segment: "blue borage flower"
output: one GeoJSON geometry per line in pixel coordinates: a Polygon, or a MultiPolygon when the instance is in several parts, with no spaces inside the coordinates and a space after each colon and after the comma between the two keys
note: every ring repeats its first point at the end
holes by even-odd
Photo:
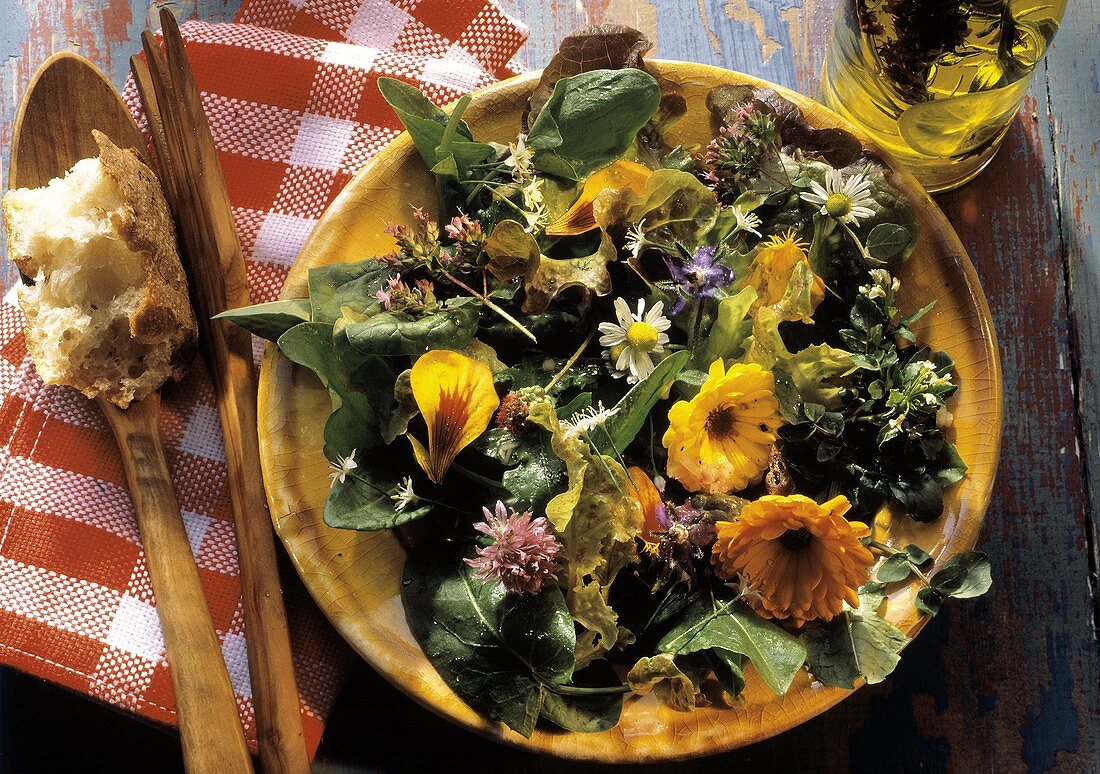
{"type": "Polygon", "coordinates": [[[729,267],[717,261],[717,248],[713,246],[704,246],[698,248],[692,257],[691,262],[683,266],[668,258],[665,261],[671,276],[681,294],[669,312],[674,315],[679,314],[686,305],[688,299],[712,298],[722,289],[729,286],[735,278],[735,272],[729,267]]]}

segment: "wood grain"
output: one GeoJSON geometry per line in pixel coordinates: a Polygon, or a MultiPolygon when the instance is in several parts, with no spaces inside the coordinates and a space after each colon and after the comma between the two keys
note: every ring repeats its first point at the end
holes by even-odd
{"type": "MultiPolygon", "coordinates": [[[[161,626],[179,718],[184,761],[192,774],[252,774],[252,763],[239,718],[236,698],[213,624],[172,481],[159,429],[160,395],[155,393],[123,410],[101,396],[97,401],[118,443],[137,520],[161,626]]],[[[98,155],[91,133],[94,128],[109,134],[120,147],[137,150],[144,157],[142,137],[117,92],[86,59],[64,51],[49,58],[34,77],[17,114],[11,160],[13,186],[38,187],[63,174],[82,158],[98,155]],[[57,116],[69,117],[59,124],[57,116]]]]}
{"type": "Polygon", "coordinates": [[[211,319],[220,312],[250,304],[245,262],[235,230],[229,200],[212,139],[176,21],[170,12],[162,9],[164,51],[147,31],[142,36],[147,68],[136,57],[132,64],[147,113],[152,117],[154,145],[168,184],[170,202],[184,248],[183,262],[192,286],[200,328],[200,346],[212,378],[223,429],[229,489],[239,560],[247,648],[260,758],[266,773],[273,774],[302,774],[309,771],[291,648],[271,526],[266,513],[263,483],[257,474],[256,387],[250,334],[228,323],[211,319]]]}
{"type": "MultiPolygon", "coordinates": [[[[1100,758],[1100,691],[1097,663],[1096,528],[1093,512],[1100,480],[1100,257],[1092,223],[1099,220],[1097,186],[1098,69],[1100,65],[1100,9],[1096,0],[1072,0],[1064,24],[998,159],[975,183],[940,200],[976,264],[992,308],[1005,366],[1005,433],[998,481],[980,543],[995,559],[997,587],[987,600],[952,607],[924,630],[887,683],[865,689],[814,721],[767,742],[692,765],[693,772],[756,769],[891,771],[915,770],[1094,771],[1100,758]]],[[[836,0],[505,0],[502,5],[532,26],[532,36],[519,58],[533,67],[546,62],[559,39],[585,21],[619,21],[653,34],[661,57],[702,61],[745,71],[814,94],[836,0]]],[[[146,0],[0,0],[0,144],[8,144],[15,103],[35,67],[55,50],[76,45],[105,69],[119,86],[148,14],[146,0]]],[[[383,710],[346,696],[321,748],[320,769],[371,770],[378,764],[399,770],[423,751],[422,738],[444,739],[454,759],[483,760],[488,768],[532,772],[556,770],[547,761],[491,745],[452,728],[409,703],[378,677],[360,676],[356,690],[379,698],[383,710]],[[364,740],[367,725],[379,732],[364,740]]],[[[172,5],[179,18],[231,19],[237,0],[190,0],[172,5]]]]}
{"type": "Polygon", "coordinates": [[[146,560],[161,623],[179,719],[184,761],[189,774],[252,774],[252,762],[240,722],[235,696],[210,615],[174,489],[158,426],[160,398],[157,392],[123,410],[102,399],[98,400],[119,445],[142,538],[146,560]]]}

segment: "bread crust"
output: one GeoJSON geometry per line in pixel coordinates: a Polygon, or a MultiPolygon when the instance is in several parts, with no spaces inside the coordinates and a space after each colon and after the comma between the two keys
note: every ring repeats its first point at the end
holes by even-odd
{"type": "Polygon", "coordinates": [[[174,225],[157,178],[132,150],[119,148],[103,133],[93,129],[93,136],[100,150],[100,159],[106,172],[120,189],[124,203],[122,217],[114,224],[119,234],[131,250],[140,254],[145,277],[142,302],[129,317],[130,336],[141,342],[154,343],[168,339],[173,342],[172,379],[178,381],[183,375],[196,355],[198,330],[187,290],[188,286],[178,253],[174,225]]]}
{"type": "MultiPolygon", "coordinates": [[[[69,355],[58,355],[59,342],[51,335],[44,335],[38,318],[50,308],[48,303],[40,304],[31,287],[20,288],[19,301],[27,316],[26,347],[43,377],[51,383],[71,386],[91,398],[103,397],[123,408],[160,387],[167,379],[178,380],[185,374],[197,351],[197,326],[188,295],[186,278],[179,258],[174,225],[157,178],[133,150],[117,148],[102,132],[94,131],[102,174],[118,189],[109,212],[110,238],[124,244],[138,271],[127,271],[125,310],[113,318],[109,327],[94,334],[86,333],[91,349],[78,342],[77,360],[67,360],[69,355]]],[[[17,243],[16,234],[27,235],[35,226],[30,222],[25,223],[15,199],[5,195],[3,202],[4,224],[10,246],[17,243]]],[[[11,249],[11,256],[28,286],[41,271],[42,256],[11,249]]],[[[79,329],[67,329],[63,337],[79,329]]]]}

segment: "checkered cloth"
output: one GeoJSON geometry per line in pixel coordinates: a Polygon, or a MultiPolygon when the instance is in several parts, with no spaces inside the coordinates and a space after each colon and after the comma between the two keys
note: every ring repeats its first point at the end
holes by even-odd
{"type": "MultiPolygon", "coordinates": [[[[527,36],[526,29],[487,0],[246,0],[234,24],[186,23],[182,29],[218,149],[250,275],[254,303],[275,299],[288,267],[326,206],[365,161],[400,132],[400,124],[378,94],[376,79],[386,74],[416,83],[440,104],[514,71],[508,64],[527,36]]],[[[155,604],[121,464],[110,429],[94,404],[68,389],[43,386],[24,347],[23,318],[9,292],[0,313],[0,661],[161,722],[173,723],[175,710],[155,604]]],[[[236,557],[218,413],[208,375],[198,362],[182,383],[165,387],[162,430],[185,523],[250,740],[255,741],[236,557]]],[[[306,735],[314,751],[350,655],[299,586],[287,583],[287,598],[306,735]]],[[[124,95],[136,114],[140,112],[132,84],[124,95]]]]}

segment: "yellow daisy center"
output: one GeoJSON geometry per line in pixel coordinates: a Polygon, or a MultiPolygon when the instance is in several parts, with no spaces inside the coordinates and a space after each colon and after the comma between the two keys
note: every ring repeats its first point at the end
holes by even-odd
{"type": "Polygon", "coordinates": [[[638,321],[632,323],[627,329],[625,335],[628,344],[635,350],[645,353],[652,351],[657,345],[659,335],[657,329],[652,325],[645,322],[638,321]]]}
{"type": "Polygon", "coordinates": [[[852,200],[846,193],[831,193],[827,198],[824,205],[826,211],[830,217],[839,218],[849,214],[852,208],[852,200]]]}

